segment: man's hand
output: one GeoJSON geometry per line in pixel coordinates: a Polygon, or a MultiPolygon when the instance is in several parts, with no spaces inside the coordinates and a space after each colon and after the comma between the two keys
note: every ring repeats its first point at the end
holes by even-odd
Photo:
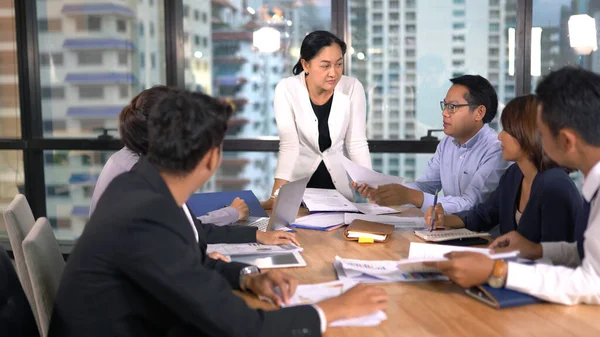
{"type": "Polygon", "coordinates": [[[273,231],[264,232],[260,231],[256,231],[256,241],[259,243],[271,245],[290,244],[292,243],[300,247],[300,245],[295,236],[295,234],[288,232],[277,230],[273,231]]]}
{"type": "Polygon", "coordinates": [[[289,300],[296,290],[297,285],[297,281],[288,275],[278,270],[271,270],[258,274],[248,275],[244,277],[243,281],[244,285],[243,288],[252,292],[258,296],[263,296],[269,298],[276,306],[280,306],[284,303],[289,305],[289,300]],[[275,288],[279,288],[276,292],[275,288]]]}
{"type": "Polygon", "coordinates": [[[485,255],[479,253],[469,252],[459,252],[457,251],[446,254],[447,261],[432,262],[424,263],[425,265],[437,268],[445,275],[449,277],[455,283],[464,288],[469,288],[469,287],[486,283],[492,274],[494,265],[494,261],[485,255]]]}
{"type": "Polygon", "coordinates": [[[380,186],[372,192],[370,198],[379,205],[386,206],[402,205],[407,204],[412,204],[418,207],[421,207],[423,203],[423,192],[411,189],[399,184],[389,184],[380,186]]]}
{"type": "Polygon", "coordinates": [[[328,322],[330,322],[342,319],[358,317],[373,313],[377,311],[386,309],[388,301],[388,296],[383,289],[369,285],[363,284],[358,284],[343,294],[334,298],[331,298],[318,303],[317,304],[323,311],[328,322]]]}
{"type": "Polygon", "coordinates": [[[370,199],[372,194],[375,190],[376,189],[372,188],[365,184],[357,184],[356,182],[352,181],[352,188],[357,191],[358,191],[360,195],[364,198],[366,198],[370,199]]]}
{"type": "MultiPolygon", "coordinates": [[[[443,227],[445,218],[444,215],[444,210],[442,204],[438,203],[435,207],[435,214],[434,229],[439,227],[443,227]]],[[[431,229],[431,224],[432,216],[434,212],[434,207],[430,206],[425,214],[424,218],[428,229],[431,229]]]]}
{"type": "Polygon", "coordinates": [[[530,241],[525,238],[516,231],[512,231],[499,237],[491,243],[489,247],[493,253],[498,253],[514,251],[519,251],[519,256],[526,259],[535,260],[542,258],[543,254],[543,250],[542,245],[530,241]]]}
{"type": "Polygon", "coordinates": [[[220,260],[224,262],[230,262],[230,258],[229,260],[225,255],[223,255],[217,252],[211,252],[213,253],[208,253],[208,256],[213,259],[216,260],[220,260]]]}
{"type": "Polygon", "coordinates": [[[232,201],[233,202],[229,205],[234,208],[238,211],[239,217],[238,215],[238,220],[244,220],[248,218],[249,214],[249,208],[245,202],[245,201],[238,197],[237,197],[232,201]]]}

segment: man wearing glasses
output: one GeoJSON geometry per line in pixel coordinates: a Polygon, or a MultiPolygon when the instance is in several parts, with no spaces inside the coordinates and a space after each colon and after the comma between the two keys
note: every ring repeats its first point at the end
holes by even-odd
{"type": "Polygon", "coordinates": [[[395,184],[385,185],[373,190],[363,185],[353,185],[362,195],[381,205],[393,205],[412,204],[420,208],[424,212],[433,204],[435,192],[442,190],[445,196],[438,199],[447,213],[454,213],[470,209],[475,205],[486,200],[489,195],[495,190],[501,177],[508,165],[503,159],[497,133],[487,125],[496,116],[498,104],[497,94],[491,84],[483,77],[476,75],[464,75],[450,80],[453,84],[440,104],[442,111],[444,133],[448,136],[440,142],[423,175],[414,182],[403,185],[395,184]]]}

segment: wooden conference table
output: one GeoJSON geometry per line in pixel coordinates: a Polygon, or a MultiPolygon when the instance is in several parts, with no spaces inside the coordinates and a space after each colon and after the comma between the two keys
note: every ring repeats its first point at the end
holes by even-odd
{"type": "MultiPolygon", "coordinates": [[[[540,304],[521,307],[497,310],[465,295],[461,288],[450,282],[430,282],[426,283],[394,283],[376,285],[385,289],[390,298],[387,314],[388,319],[376,327],[360,327],[328,328],[325,337],[344,336],[474,336],[600,336],[600,307],[587,305],[569,306],[550,304],[540,304]]],[[[307,263],[307,267],[282,269],[287,273],[298,279],[300,284],[320,283],[338,279],[332,264],[336,255],[346,258],[381,260],[395,260],[407,257],[410,241],[423,242],[408,231],[395,231],[390,241],[386,243],[360,244],[344,240],[342,236],[343,229],[327,232],[299,229],[296,235],[304,249],[302,254],[307,263]]],[[[248,295],[241,294],[248,304],[254,308],[273,309],[271,305],[248,295]]],[[[421,213],[416,208],[403,211],[402,216],[415,216],[421,213]]]]}

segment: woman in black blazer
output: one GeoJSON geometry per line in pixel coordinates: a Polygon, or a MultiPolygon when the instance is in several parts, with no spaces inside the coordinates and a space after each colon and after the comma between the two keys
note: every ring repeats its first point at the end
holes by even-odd
{"type": "MultiPolygon", "coordinates": [[[[515,230],[532,242],[573,241],[575,217],[582,207],[582,197],[565,170],[549,159],[543,152],[540,137],[536,128],[537,101],[534,95],[526,95],[514,99],[507,104],[503,111],[501,118],[503,130],[497,138],[501,141],[504,160],[516,162],[505,173],[501,179],[498,187],[486,202],[479,204],[469,211],[465,211],[450,215],[444,215],[443,207],[438,204],[435,209],[436,216],[435,227],[442,226],[454,228],[464,227],[474,231],[488,231],[498,224],[501,235],[515,230]]],[[[426,223],[430,224],[433,206],[425,214],[426,223]]]]}

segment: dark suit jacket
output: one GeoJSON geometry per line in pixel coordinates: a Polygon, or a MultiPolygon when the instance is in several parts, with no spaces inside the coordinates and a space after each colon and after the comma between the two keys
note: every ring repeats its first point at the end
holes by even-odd
{"type": "MultiPolygon", "coordinates": [[[[157,170],[143,158],[133,170],[118,177],[111,183],[99,201],[96,209],[68,260],[58,292],[48,335],[58,337],[83,336],[320,336],[320,324],[318,313],[310,306],[302,306],[267,312],[248,308],[242,299],[231,292],[239,287],[239,273],[244,264],[215,261],[207,257],[196,241],[190,224],[182,209],[176,203],[157,170]]],[[[199,231],[200,241],[206,240],[204,233],[199,231]]]]}
{"type": "Polygon", "coordinates": [[[197,229],[204,232],[205,240],[207,242],[200,242],[202,251],[206,251],[206,244],[223,243],[239,243],[256,242],[256,235],[257,227],[247,226],[238,226],[234,225],[230,226],[218,226],[208,223],[203,223],[197,219],[192,210],[188,207],[194,221],[197,229]]]}
{"type": "Polygon", "coordinates": [[[499,224],[500,233],[505,234],[515,229],[523,236],[532,242],[573,241],[574,227],[576,216],[581,210],[583,200],[575,185],[564,170],[559,168],[550,169],[537,174],[533,181],[529,199],[518,226],[515,220],[515,215],[523,175],[517,164],[512,164],[501,178],[499,185],[486,202],[477,205],[474,209],[457,213],[468,229],[475,231],[487,231],[499,224]]]}

